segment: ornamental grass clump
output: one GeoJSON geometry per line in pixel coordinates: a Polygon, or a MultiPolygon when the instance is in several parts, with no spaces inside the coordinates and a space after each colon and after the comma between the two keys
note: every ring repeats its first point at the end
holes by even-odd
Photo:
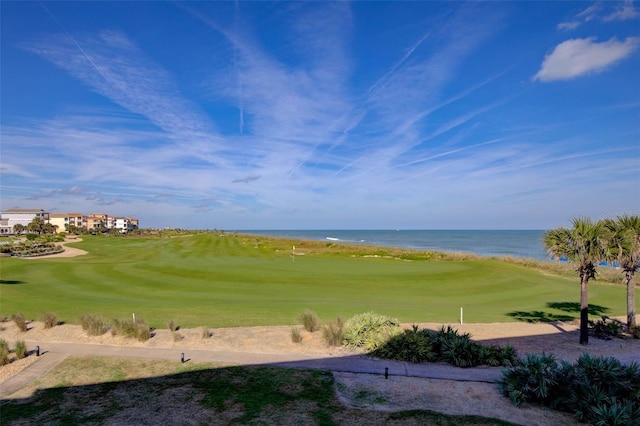
{"type": "Polygon", "coordinates": [[[400,323],[397,319],[371,312],[356,315],[346,322],[343,342],[347,346],[366,349],[368,351],[373,351],[388,341],[395,336],[401,333],[400,323]]]}
{"type": "Polygon", "coordinates": [[[22,313],[19,313],[12,315],[12,319],[18,328],[21,332],[26,332],[28,328],[27,323],[26,316],[22,313]]]}
{"type": "Polygon", "coordinates": [[[183,339],[183,336],[178,332],[179,326],[173,321],[175,320],[170,320],[167,324],[167,326],[172,335],[173,339],[174,343],[183,339]]]}
{"type": "Polygon", "coordinates": [[[345,324],[341,317],[337,317],[335,322],[327,324],[322,328],[322,332],[323,338],[325,342],[328,346],[342,346],[344,339],[344,328],[345,324]]]}
{"type": "Polygon", "coordinates": [[[212,335],[211,331],[207,328],[208,327],[203,326],[201,328],[201,336],[203,339],[207,339],[211,337],[212,335]]]}
{"type": "Polygon", "coordinates": [[[151,331],[149,327],[142,318],[137,318],[135,322],[131,319],[116,319],[118,318],[112,320],[111,325],[111,333],[115,336],[117,335],[129,338],[134,338],[140,341],[147,341],[151,336],[151,331]]]}
{"type": "Polygon", "coordinates": [[[80,323],[83,330],[90,336],[98,336],[103,334],[108,330],[101,316],[94,314],[83,314],[80,318],[80,323]]]}
{"type": "Polygon", "coordinates": [[[26,357],[27,353],[27,347],[25,341],[20,340],[16,342],[15,347],[15,354],[17,359],[22,359],[26,357]]]}
{"type": "Polygon", "coordinates": [[[6,340],[2,339],[0,339],[0,367],[9,363],[9,346],[6,340]]]}
{"type": "Polygon", "coordinates": [[[303,338],[301,334],[299,329],[295,327],[291,327],[290,334],[292,343],[301,343],[303,340],[303,338]]]}
{"type": "Polygon", "coordinates": [[[51,312],[46,312],[42,314],[40,318],[44,325],[45,330],[46,329],[50,329],[59,324],[58,323],[57,318],[55,314],[51,312]]]}
{"type": "Polygon", "coordinates": [[[301,323],[306,331],[310,332],[314,332],[319,330],[321,326],[319,318],[315,312],[310,310],[305,310],[299,317],[301,323]]]}

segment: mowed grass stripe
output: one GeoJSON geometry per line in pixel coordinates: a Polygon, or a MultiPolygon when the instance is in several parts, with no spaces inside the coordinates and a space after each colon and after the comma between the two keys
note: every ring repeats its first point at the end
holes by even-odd
{"type": "MultiPolygon", "coordinates": [[[[21,311],[32,319],[45,311],[54,311],[62,321],[75,322],[83,313],[94,312],[107,317],[124,317],[135,313],[156,327],[165,327],[168,320],[173,319],[184,327],[206,325],[210,327],[293,324],[304,309],[313,309],[326,321],[371,310],[398,318],[405,322],[454,322],[458,320],[460,306],[465,308],[465,320],[469,322],[509,321],[515,319],[508,313],[517,311],[561,313],[546,306],[551,302],[577,302],[579,293],[578,281],[552,276],[525,267],[493,259],[443,261],[406,261],[398,259],[363,257],[360,252],[343,247],[291,257],[291,242],[210,233],[182,237],[147,239],[89,237],[74,246],[90,252],[80,257],[30,260],[6,258],[0,259],[3,280],[24,282],[24,284],[4,284],[0,286],[2,301],[0,311],[6,315],[21,311]]],[[[621,286],[602,285],[595,282],[590,284],[590,302],[610,308],[607,315],[625,315],[625,291],[621,286]]],[[[295,242],[299,247],[312,247],[306,242],[295,242]]]]}

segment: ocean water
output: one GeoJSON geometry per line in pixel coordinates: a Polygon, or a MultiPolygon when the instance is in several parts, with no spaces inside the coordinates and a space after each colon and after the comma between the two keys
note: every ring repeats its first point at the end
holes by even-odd
{"type": "Polygon", "coordinates": [[[283,237],[365,244],[412,249],[438,251],[454,253],[473,253],[481,256],[494,257],[506,256],[542,260],[549,260],[542,243],[544,230],[245,230],[240,232],[278,237],[283,237]]]}

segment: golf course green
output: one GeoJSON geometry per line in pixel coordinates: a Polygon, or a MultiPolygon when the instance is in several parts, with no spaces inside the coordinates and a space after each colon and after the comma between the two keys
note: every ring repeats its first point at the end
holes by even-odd
{"type": "MultiPolygon", "coordinates": [[[[218,327],[296,324],[300,313],[306,309],[314,310],[323,321],[330,321],[339,316],[346,319],[356,314],[370,311],[398,318],[401,322],[459,322],[461,306],[464,310],[464,322],[496,322],[578,318],[579,285],[577,277],[571,279],[500,259],[439,260],[431,254],[387,255],[383,248],[350,247],[322,242],[290,241],[265,237],[209,232],[165,237],[121,237],[83,236],[83,241],[69,245],[89,252],[83,256],[23,259],[7,257],[0,259],[0,313],[6,316],[22,311],[30,320],[49,310],[61,321],[75,324],[83,313],[99,314],[107,320],[135,315],[153,327],[164,328],[170,319],[183,327],[218,327]]],[[[625,315],[625,287],[592,281],[589,285],[589,298],[596,320],[602,314],[610,316],[625,315]]]]}

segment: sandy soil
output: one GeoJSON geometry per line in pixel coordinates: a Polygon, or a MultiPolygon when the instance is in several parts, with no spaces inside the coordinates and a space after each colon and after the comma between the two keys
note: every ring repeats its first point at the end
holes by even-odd
{"type": "MultiPolygon", "coordinates": [[[[525,425],[574,424],[570,416],[531,406],[520,409],[512,406],[506,397],[501,396],[495,384],[399,377],[382,380],[377,376],[345,373],[335,373],[337,394],[344,404],[352,407],[382,410],[428,409],[449,414],[468,414],[495,417],[525,425]]],[[[266,353],[294,353],[322,357],[332,357],[359,354],[363,352],[342,347],[326,347],[320,332],[310,333],[302,330],[303,342],[295,344],[290,340],[291,326],[222,328],[208,330],[209,336],[200,328],[178,330],[178,339],[167,329],[154,330],[154,336],[145,343],[105,333],[101,336],[88,336],[78,325],[62,325],[46,330],[41,322],[30,322],[28,332],[20,332],[12,322],[1,323],[0,336],[12,345],[17,340],[44,342],[78,342],[137,347],[229,350],[266,353]]],[[[451,325],[461,332],[470,332],[475,340],[487,344],[513,345],[520,355],[528,353],[553,353],[557,358],[572,361],[584,353],[600,356],[615,356],[625,362],[640,361],[640,340],[603,340],[591,338],[588,346],[578,345],[578,328],[576,324],[568,323],[549,324],[509,323],[451,325]]],[[[0,368],[0,382],[19,371],[30,362],[28,358],[0,368]]],[[[424,323],[419,327],[437,330],[442,324],[424,323]]]]}

